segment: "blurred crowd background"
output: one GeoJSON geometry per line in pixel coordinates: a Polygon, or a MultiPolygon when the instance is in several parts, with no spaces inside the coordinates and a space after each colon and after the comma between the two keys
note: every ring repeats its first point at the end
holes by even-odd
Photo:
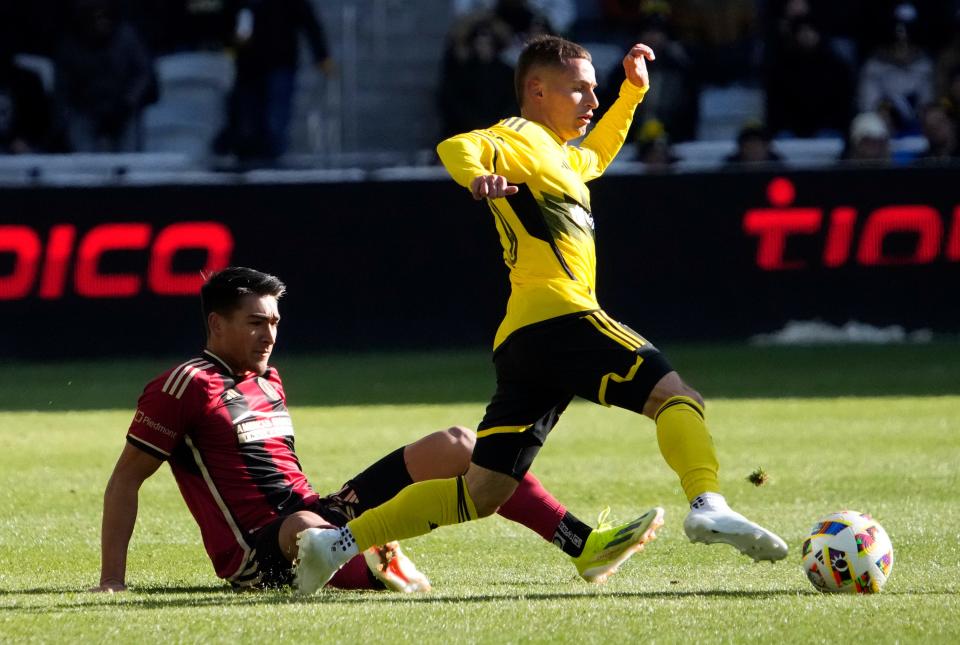
{"type": "Polygon", "coordinates": [[[0,2],[0,168],[15,156],[154,153],[193,169],[312,168],[431,166],[435,142],[450,134],[489,125],[516,112],[512,69],[524,40],[539,33],[560,34],[583,44],[592,52],[603,105],[610,105],[624,75],[619,61],[632,42],[647,42],[658,54],[651,68],[652,90],[640,108],[621,161],[652,173],[682,168],[785,164],[941,164],[957,159],[960,121],[960,0],[423,0],[35,0],[28,2],[0,2]]]}

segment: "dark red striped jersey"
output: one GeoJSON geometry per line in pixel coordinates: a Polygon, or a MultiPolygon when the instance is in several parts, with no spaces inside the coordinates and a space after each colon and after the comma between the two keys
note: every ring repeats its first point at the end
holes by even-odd
{"type": "Polygon", "coordinates": [[[168,461],[183,497],[200,528],[204,545],[218,575],[229,580],[242,579],[251,561],[251,534],[276,518],[290,514],[317,497],[303,473],[294,448],[294,432],[279,374],[272,366],[263,374],[235,375],[221,359],[207,350],[202,355],[167,371],[147,385],[141,397],[126,439],[134,446],[158,458],[168,461]]]}

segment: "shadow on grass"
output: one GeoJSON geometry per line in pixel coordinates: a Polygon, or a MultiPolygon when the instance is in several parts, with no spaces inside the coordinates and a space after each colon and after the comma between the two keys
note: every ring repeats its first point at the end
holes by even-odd
{"type": "MultiPolygon", "coordinates": [[[[477,604],[510,601],[536,601],[549,602],[585,599],[680,600],[689,598],[744,599],[762,600],[783,597],[816,596],[821,595],[813,589],[658,591],[610,591],[594,588],[580,592],[499,593],[495,594],[459,595],[426,594],[408,595],[379,591],[330,591],[306,597],[299,596],[291,591],[237,592],[226,586],[212,585],[208,586],[147,588],[113,595],[84,594],[74,589],[52,588],[46,589],[0,590],[0,595],[41,596],[70,593],[82,596],[74,602],[59,602],[27,606],[0,606],[0,612],[32,614],[42,614],[81,609],[85,612],[114,611],[125,609],[160,609],[176,607],[257,606],[264,605],[340,605],[375,604],[477,604]]],[[[957,596],[960,592],[948,590],[886,591],[882,596],[957,596]]]]}
{"type": "MultiPolygon", "coordinates": [[[[960,342],[941,342],[921,345],[785,347],[757,347],[745,345],[683,345],[661,347],[685,379],[708,398],[756,398],[921,395],[960,394],[960,342]]],[[[478,349],[457,351],[379,353],[348,355],[299,355],[288,352],[275,355],[274,363],[282,373],[291,406],[329,406],[383,404],[485,404],[496,383],[489,351],[478,349]]],[[[185,357],[155,359],[127,359],[119,361],[46,363],[0,362],[0,391],[17,394],[0,398],[0,410],[52,410],[133,409],[143,387],[150,379],[182,362],[185,357]]]]}
{"type": "MultiPolygon", "coordinates": [[[[303,598],[292,593],[278,592],[259,593],[255,592],[237,593],[225,587],[187,587],[156,590],[133,591],[121,594],[98,596],[91,594],[82,600],[27,606],[0,606],[0,612],[35,614],[42,614],[81,609],[85,612],[108,611],[113,612],[127,608],[140,610],[180,607],[245,606],[301,604],[309,605],[403,604],[468,604],[502,602],[507,600],[548,602],[589,598],[636,599],[651,599],[664,600],[696,597],[737,598],[755,598],[760,599],[799,595],[796,590],[742,591],[719,590],[715,591],[579,592],[482,594],[473,596],[447,596],[428,594],[412,596],[386,592],[326,592],[303,598]],[[155,596],[188,594],[196,597],[174,598],[160,598],[155,596]]],[[[42,595],[64,593],[62,589],[50,590],[28,590],[42,595]]]]}

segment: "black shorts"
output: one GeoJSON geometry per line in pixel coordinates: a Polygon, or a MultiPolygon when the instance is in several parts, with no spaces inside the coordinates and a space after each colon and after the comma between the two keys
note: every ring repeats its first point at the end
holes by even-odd
{"type": "Polygon", "coordinates": [[[252,533],[247,540],[253,554],[245,570],[230,582],[235,589],[283,587],[292,584],[294,574],[292,564],[282,553],[279,543],[279,532],[282,524],[289,515],[301,511],[309,511],[315,513],[334,526],[341,527],[370,508],[378,506],[391,498],[412,482],[405,464],[403,447],[390,453],[348,481],[337,493],[316,499],[309,503],[288,507],[284,516],[279,517],[252,533]]]}
{"type": "Polygon", "coordinates": [[[494,362],[497,378],[497,389],[477,430],[477,440],[472,460],[477,465],[522,479],[546,438],[573,397],[577,396],[607,406],[612,405],[641,413],[652,390],[659,380],[674,369],[656,347],[628,327],[611,319],[604,311],[597,311],[558,318],[523,328],[513,333],[494,353],[494,362]]]}
{"type": "Polygon", "coordinates": [[[354,517],[353,510],[348,510],[348,503],[341,497],[341,493],[319,498],[312,502],[293,509],[289,514],[279,517],[257,530],[248,539],[251,549],[252,555],[247,567],[240,576],[230,581],[235,590],[277,588],[291,585],[294,577],[293,565],[282,553],[279,543],[279,533],[281,526],[290,514],[301,511],[309,511],[317,514],[334,526],[341,527],[354,517]]]}

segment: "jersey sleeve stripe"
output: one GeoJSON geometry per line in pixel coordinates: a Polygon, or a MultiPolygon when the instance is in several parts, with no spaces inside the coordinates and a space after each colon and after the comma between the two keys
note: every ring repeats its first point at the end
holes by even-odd
{"type": "Polygon", "coordinates": [[[500,155],[499,152],[499,147],[495,139],[482,131],[476,132],[482,137],[488,140],[493,147],[494,150],[494,154],[491,166],[492,166],[492,172],[496,175],[497,169],[497,163],[500,155]]]}
{"type": "Polygon", "coordinates": [[[182,384],[177,388],[175,383],[176,392],[174,395],[176,399],[180,399],[184,393],[188,385],[201,370],[213,367],[212,363],[202,363],[191,368],[182,375],[183,379],[182,384]]]}
{"type": "Polygon", "coordinates": [[[170,457],[170,453],[165,451],[149,442],[133,435],[127,434],[127,440],[130,444],[143,451],[161,460],[165,460],[170,457]]]}
{"type": "Polygon", "coordinates": [[[205,361],[201,358],[196,358],[185,362],[173,370],[171,372],[161,389],[162,392],[169,393],[172,382],[180,376],[186,368],[205,361]]]}

